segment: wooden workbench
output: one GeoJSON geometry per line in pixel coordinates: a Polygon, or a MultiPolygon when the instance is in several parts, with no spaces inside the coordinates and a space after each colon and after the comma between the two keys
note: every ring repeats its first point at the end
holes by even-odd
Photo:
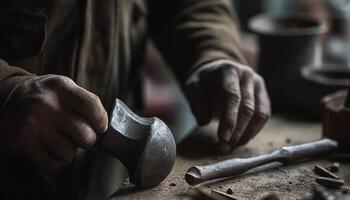
{"type": "MultiPolygon", "coordinates": [[[[205,185],[206,188],[225,191],[230,187],[236,196],[243,200],[247,199],[260,199],[270,192],[274,192],[278,194],[281,199],[303,199],[311,195],[313,186],[316,185],[314,174],[312,170],[315,164],[330,165],[332,162],[325,160],[315,160],[299,164],[281,167],[275,164],[269,165],[255,170],[239,177],[231,178],[223,182],[213,182],[205,185]]],[[[215,142],[215,136],[217,124],[213,123],[210,126],[197,130],[178,147],[178,154],[174,168],[172,172],[166,180],[157,187],[147,190],[141,190],[131,185],[125,185],[110,199],[123,199],[127,200],[134,199],[188,199],[187,194],[190,187],[184,180],[184,175],[188,168],[193,165],[211,163],[225,158],[217,157],[211,150],[215,142]]],[[[261,133],[246,146],[238,149],[228,157],[246,157],[266,153],[283,146],[307,142],[319,139],[321,136],[321,127],[320,123],[291,120],[274,116],[268,123],[261,133]]],[[[339,175],[345,179],[346,183],[346,188],[350,189],[350,164],[341,164],[339,175]]]]}

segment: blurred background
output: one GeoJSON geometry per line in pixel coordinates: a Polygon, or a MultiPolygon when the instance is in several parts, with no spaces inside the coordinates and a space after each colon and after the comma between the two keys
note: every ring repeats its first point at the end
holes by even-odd
{"type": "MultiPolygon", "coordinates": [[[[241,46],[250,66],[259,72],[265,79],[272,103],[273,115],[278,115],[299,120],[314,121],[320,121],[322,117],[321,100],[326,95],[342,89],[348,88],[350,76],[350,1],[342,0],[233,0],[232,5],[237,14],[241,30],[241,46]]],[[[197,125],[180,88],[172,74],[168,69],[154,45],[150,42],[148,46],[147,58],[143,66],[142,75],[143,84],[141,89],[145,116],[158,116],[169,124],[179,144],[197,125]]]]}

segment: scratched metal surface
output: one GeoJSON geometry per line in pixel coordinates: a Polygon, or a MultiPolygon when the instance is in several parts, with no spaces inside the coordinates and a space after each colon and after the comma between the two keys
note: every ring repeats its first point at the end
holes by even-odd
{"type": "MultiPolygon", "coordinates": [[[[217,189],[222,191],[231,188],[236,196],[243,200],[247,199],[260,199],[271,191],[275,192],[283,199],[289,200],[302,199],[311,195],[312,187],[316,184],[314,179],[312,170],[315,164],[329,165],[331,162],[324,160],[316,160],[289,166],[278,167],[274,164],[255,170],[239,177],[229,179],[223,182],[212,182],[204,186],[209,189],[217,189]]],[[[214,123],[209,126],[194,132],[190,138],[186,139],[178,149],[178,154],[174,169],[170,175],[163,183],[156,187],[148,190],[141,190],[131,185],[124,185],[110,200],[121,199],[176,199],[188,199],[186,194],[189,189],[189,185],[184,181],[183,176],[189,167],[196,164],[205,164],[217,161],[224,158],[217,157],[211,150],[215,142],[215,132],[217,124],[214,123]]],[[[315,140],[320,138],[321,134],[321,125],[318,123],[310,123],[284,119],[280,117],[273,117],[261,133],[246,146],[238,149],[228,157],[244,157],[266,153],[283,146],[301,143],[315,140]]],[[[350,190],[350,165],[342,164],[339,175],[346,179],[346,187],[350,190]]]]}

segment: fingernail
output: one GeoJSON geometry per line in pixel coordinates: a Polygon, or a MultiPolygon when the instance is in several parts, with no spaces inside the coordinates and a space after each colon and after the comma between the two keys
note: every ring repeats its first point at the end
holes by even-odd
{"type": "Polygon", "coordinates": [[[229,131],[225,131],[222,137],[222,140],[227,143],[229,143],[231,138],[231,132],[229,131]]]}
{"type": "Polygon", "coordinates": [[[219,142],[217,145],[217,149],[218,153],[224,154],[228,153],[231,149],[231,146],[229,144],[225,143],[224,143],[219,142]]]}

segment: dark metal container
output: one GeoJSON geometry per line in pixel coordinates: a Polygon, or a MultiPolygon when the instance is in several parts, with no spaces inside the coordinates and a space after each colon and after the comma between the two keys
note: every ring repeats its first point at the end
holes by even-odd
{"type": "Polygon", "coordinates": [[[298,97],[301,104],[305,107],[306,115],[315,118],[319,119],[321,114],[321,101],[323,97],[339,90],[348,88],[350,83],[350,68],[344,65],[328,64],[324,64],[321,66],[309,66],[301,68],[301,73],[303,78],[302,82],[303,86],[302,91],[298,97]]]}
{"type": "Polygon", "coordinates": [[[302,77],[300,70],[302,66],[320,65],[322,62],[322,54],[320,36],[327,30],[323,23],[316,19],[301,15],[258,15],[251,19],[249,25],[252,30],[258,34],[259,49],[258,64],[258,71],[264,77],[271,100],[272,104],[272,108],[274,112],[300,113],[304,113],[306,109],[303,98],[307,95],[304,90],[305,82],[302,77]]]}
{"type": "Polygon", "coordinates": [[[349,133],[350,127],[350,108],[344,107],[344,103],[347,96],[347,90],[343,90],[326,96],[323,100],[323,115],[322,119],[323,129],[323,136],[333,139],[339,143],[340,151],[343,152],[350,153],[350,131],[349,133]]]}

